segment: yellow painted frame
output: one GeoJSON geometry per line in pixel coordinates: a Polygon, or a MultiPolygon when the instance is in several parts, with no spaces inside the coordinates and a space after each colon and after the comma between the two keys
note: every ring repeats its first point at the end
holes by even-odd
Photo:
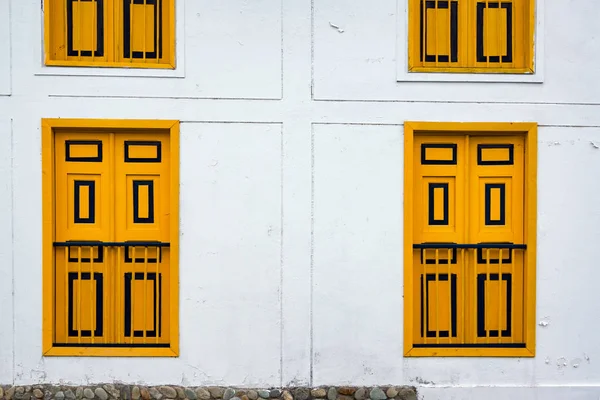
{"type": "Polygon", "coordinates": [[[516,123],[501,123],[496,122],[486,123],[428,122],[416,122],[406,121],[404,125],[404,357],[438,356],[471,357],[534,357],[536,326],[535,320],[536,304],[536,250],[537,196],[537,123],[528,122],[516,123]],[[453,135],[462,134],[491,136],[492,135],[523,135],[525,139],[524,219],[525,223],[524,234],[527,245],[525,261],[526,274],[524,280],[524,338],[526,348],[413,348],[413,268],[413,180],[413,155],[414,137],[416,133],[429,133],[437,135],[453,135]]]}
{"type": "MultiPolygon", "coordinates": [[[[50,39],[51,35],[50,28],[51,23],[50,18],[50,4],[52,0],[43,0],[44,24],[44,62],[46,66],[86,67],[93,67],[145,69],[176,69],[175,49],[176,45],[175,26],[176,0],[170,0],[170,16],[166,23],[168,23],[169,38],[170,44],[169,59],[169,63],[142,63],[133,61],[129,62],[120,62],[114,61],[114,53],[118,47],[115,42],[118,35],[113,31],[107,34],[109,42],[106,51],[109,60],[105,62],[83,61],[55,60],[50,59],[51,48],[50,50],[50,39]]],[[[109,5],[108,9],[108,13],[114,15],[113,7],[109,5]]],[[[113,25],[113,17],[108,22],[109,30],[113,25]]]]}
{"type": "Polygon", "coordinates": [[[42,224],[43,306],[42,355],[47,356],[122,356],[175,357],[179,356],[179,163],[179,121],[173,120],[117,120],[83,119],[41,119],[42,155],[42,224]],[[172,278],[170,288],[170,315],[169,326],[171,339],[169,348],[137,348],[57,347],[53,347],[54,295],[54,250],[52,244],[55,238],[54,173],[54,134],[56,129],[67,130],[73,129],[80,133],[90,129],[112,131],[126,130],[130,132],[149,130],[161,130],[169,132],[170,140],[170,172],[171,176],[170,201],[172,205],[170,219],[170,231],[172,236],[170,244],[170,273],[172,278]]]}
{"type": "MultiPolygon", "coordinates": [[[[415,73],[479,73],[502,74],[535,74],[534,58],[535,50],[535,44],[536,8],[535,4],[536,0],[527,0],[523,9],[529,14],[525,18],[525,25],[523,28],[523,41],[520,45],[524,52],[525,68],[489,67],[475,67],[474,50],[462,44],[464,56],[467,60],[468,66],[460,66],[454,67],[442,66],[438,67],[426,66],[422,66],[419,55],[420,46],[418,34],[419,30],[418,18],[412,16],[417,15],[419,0],[406,0],[408,3],[408,71],[415,73]]],[[[464,37],[462,32],[459,31],[459,36],[464,37]]]]}

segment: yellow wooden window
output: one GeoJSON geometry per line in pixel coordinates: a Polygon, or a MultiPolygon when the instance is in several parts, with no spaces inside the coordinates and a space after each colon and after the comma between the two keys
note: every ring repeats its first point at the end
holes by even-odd
{"type": "Polygon", "coordinates": [[[483,0],[409,0],[409,70],[415,72],[507,73],[533,73],[533,45],[535,16],[534,11],[534,0],[505,0],[501,1],[483,0]]]}
{"type": "Polygon", "coordinates": [[[45,39],[46,65],[155,68],[175,68],[175,43],[174,22],[175,0],[45,0],[45,39]]]}
{"type": "Polygon", "coordinates": [[[60,119],[43,121],[43,172],[44,324],[43,347],[45,355],[89,355],[176,356],[178,351],[178,123],[174,121],[109,121],[60,119]]]}
{"type": "Polygon", "coordinates": [[[413,356],[533,356],[535,336],[535,257],[536,125],[528,123],[514,124],[491,123],[410,123],[405,123],[405,355],[413,356]]]}

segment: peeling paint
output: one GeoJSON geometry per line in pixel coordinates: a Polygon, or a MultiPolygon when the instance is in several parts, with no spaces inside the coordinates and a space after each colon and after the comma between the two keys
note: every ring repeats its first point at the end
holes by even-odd
{"type": "Polygon", "coordinates": [[[334,23],[329,22],[329,24],[332,28],[337,29],[337,30],[339,33],[343,33],[345,31],[337,25],[333,24],[334,23]]]}
{"type": "Polygon", "coordinates": [[[565,357],[561,357],[557,359],[557,366],[559,370],[567,366],[568,364],[568,362],[566,358],[565,357]]]}

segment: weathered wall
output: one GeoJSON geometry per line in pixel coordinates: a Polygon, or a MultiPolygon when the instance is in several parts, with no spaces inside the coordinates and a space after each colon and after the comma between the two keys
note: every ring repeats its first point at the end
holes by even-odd
{"type": "Polygon", "coordinates": [[[538,75],[538,83],[399,82],[405,45],[397,43],[403,29],[404,1],[281,0],[230,1],[178,0],[178,70],[172,71],[42,68],[42,13],[39,0],[0,0],[0,384],[121,382],[155,384],[263,386],[341,384],[416,384],[424,398],[491,399],[592,399],[600,395],[600,347],[597,343],[599,304],[595,299],[600,272],[596,265],[600,232],[600,147],[600,43],[595,33],[600,4],[594,0],[540,2],[538,75]],[[45,358],[41,357],[41,162],[40,119],[44,117],[83,118],[159,118],[181,120],[181,214],[180,357],[175,359],[45,358]],[[539,122],[537,316],[549,325],[538,327],[535,359],[471,359],[402,358],[403,125],[405,120],[448,121],[532,121],[539,122]]]}

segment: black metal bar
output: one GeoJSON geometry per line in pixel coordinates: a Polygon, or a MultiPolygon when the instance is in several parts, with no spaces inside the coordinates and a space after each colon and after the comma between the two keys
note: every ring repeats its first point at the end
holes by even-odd
{"type": "Polygon", "coordinates": [[[490,344],[482,343],[469,343],[459,344],[461,343],[453,344],[446,343],[434,344],[428,344],[416,343],[412,345],[416,348],[525,348],[527,344],[523,343],[488,343],[490,344]]]}
{"type": "Polygon", "coordinates": [[[443,243],[422,243],[420,244],[413,244],[413,249],[518,249],[527,250],[527,244],[498,243],[472,244],[465,244],[443,243]]]}
{"type": "Polygon", "coordinates": [[[164,242],[142,241],[111,242],[93,241],[67,241],[65,242],[53,242],[54,247],[86,246],[86,247],[95,246],[120,247],[124,246],[133,247],[170,247],[170,243],[164,242]]]}
{"type": "Polygon", "coordinates": [[[170,343],[93,343],[53,343],[53,347],[90,347],[113,348],[166,348],[170,347],[170,343]]]}

